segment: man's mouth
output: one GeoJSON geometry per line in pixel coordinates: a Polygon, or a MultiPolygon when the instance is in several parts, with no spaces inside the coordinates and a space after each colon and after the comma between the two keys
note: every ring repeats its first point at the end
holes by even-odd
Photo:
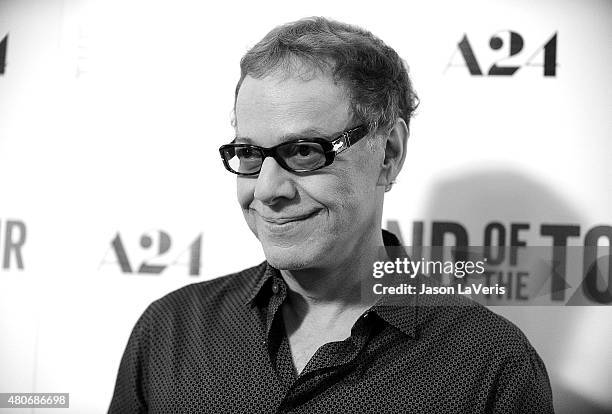
{"type": "Polygon", "coordinates": [[[264,221],[271,224],[280,225],[305,220],[316,215],[320,211],[314,211],[309,213],[297,215],[272,217],[259,214],[264,221]]]}

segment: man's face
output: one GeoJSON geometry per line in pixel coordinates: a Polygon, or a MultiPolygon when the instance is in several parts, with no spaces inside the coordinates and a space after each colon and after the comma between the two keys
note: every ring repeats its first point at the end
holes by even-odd
{"type": "MultiPolygon", "coordinates": [[[[334,163],[319,170],[306,173],[295,173],[285,170],[271,157],[266,158],[257,177],[237,177],[237,196],[247,223],[262,245],[268,262],[279,269],[304,269],[337,267],[348,261],[359,251],[354,249],[360,242],[371,241],[372,232],[380,232],[383,188],[377,184],[384,153],[381,145],[372,145],[367,138],[362,140],[335,158],[334,163]]],[[[343,131],[358,125],[351,124],[349,100],[341,87],[337,86],[329,76],[322,74],[309,80],[278,75],[257,79],[247,76],[242,83],[236,102],[236,130],[237,142],[246,142],[265,147],[270,147],[291,139],[317,137],[334,138],[343,131]]]]}

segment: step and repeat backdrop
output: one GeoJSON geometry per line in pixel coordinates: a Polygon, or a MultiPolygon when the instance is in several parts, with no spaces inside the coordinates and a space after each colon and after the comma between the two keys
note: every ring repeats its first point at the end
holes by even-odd
{"type": "MultiPolygon", "coordinates": [[[[520,326],[547,364],[558,413],[612,413],[612,269],[609,265],[612,221],[612,1],[510,1],[364,2],[358,1],[260,2],[0,0],[0,392],[70,393],[70,407],[56,412],[95,413],[107,411],[119,362],[133,324],[150,302],[181,286],[214,278],[257,264],[264,258],[259,244],[245,224],[235,195],[235,178],[224,170],[216,148],[234,138],[230,120],[241,55],[274,26],[306,16],[320,15],[366,27],[396,49],[407,62],[421,103],[412,124],[405,167],[385,202],[384,224],[410,246],[450,245],[566,247],[571,253],[557,254],[556,278],[542,307],[524,299],[525,273],[510,255],[497,258],[503,269],[493,276],[506,286],[507,306],[490,307],[520,326]]],[[[20,409],[13,412],[41,412],[45,409],[20,409]]]]}

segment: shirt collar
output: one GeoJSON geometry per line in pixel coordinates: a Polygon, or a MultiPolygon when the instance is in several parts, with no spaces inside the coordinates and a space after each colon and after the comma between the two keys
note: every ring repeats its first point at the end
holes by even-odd
{"type": "MultiPolygon", "coordinates": [[[[409,295],[400,303],[395,302],[392,304],[387,303],[384,297],[379,300],[369,311],[375,312],[378,316],[404,333],[409,336],[414,337],[416,330],[416,305],[417,295],[409,295]]],[[[264,288],[269,280],[277,279],[283,280],[279,270],[272,267],[267,261],[261,264],[262,271],[252,287],[246,300],[244,305],[251,305],[259,295],[270,290],[264,288]]],[[[383,243],[387,249],[387,253],[390,259],[394,259],[401,256],[407,256],[397,237],[392,233],[383,229],[382,231],[383,243]]]]}
{"type": "Polygon", "coordinates": [[[254,284],[250,289],[250,291],[245,302],[245,305],[250,304],[258,297],[263,290],[264,285],[271,279],[277,278],[281,278],[280,272],[275,268],[270,265],[266,260],[262,265],[262,270],[259,275],[254,284]],[[265,263],[265,267],[263,266],[265,263]]]}
{"type": "MultiPolygon", "coordinates": [[[[416,316],[417,306],[417,295],[406,295],[408,296],[402,297],[400,301],[394,300],[393,303],[385,297],[381,297],[371,309],[375,313],[386,322],[395,327],[410,337],[415,337],[416,333],[417,315],[416,316]]],[[[396,236],[392,233],[383,229],[383,241],[385,245],[389,259],[394,260],[399,257],[409,257],[396,236]]]]}
{"type": "Polygon", "coordinates": [[[383,320],[401,331],[410,337],[416,337],[416,331],[417,313],[416,301],[417,295],[410,295],[408,299],[402,304],[394,303],[390,305],[385,305],[382,300],[380,301],[372,307],[372,312],[374,312],[383,320]]]}

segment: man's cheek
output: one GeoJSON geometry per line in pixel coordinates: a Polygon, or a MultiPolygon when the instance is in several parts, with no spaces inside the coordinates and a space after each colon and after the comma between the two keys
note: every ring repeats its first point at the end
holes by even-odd
{"type": "Polygon", "coordinates": [[[254,187],[250,182],[245,182],[243,178],[239,178],[237,185],[237,199],[242,209],[248,209],[252,201],[253,201],[254,187]]]}
{"type": "Polygon", "coordinates": [[[246,222],[248,226],[254,235],[258,238],[259,238],[257,227],[256,217],[253,211],[247,209],[243,209],[243,214],[246,222]]]}

